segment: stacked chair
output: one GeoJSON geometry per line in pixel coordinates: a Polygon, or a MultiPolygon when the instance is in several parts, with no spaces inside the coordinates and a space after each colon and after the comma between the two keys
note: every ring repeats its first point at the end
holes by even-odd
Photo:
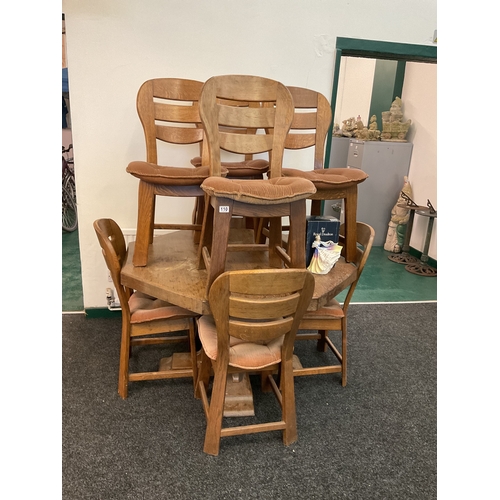
{"type": "MultiPolygon", "coordinates": [[[[153,241],[153,229],[188,230],[195,231],[195,241],[199,240],[202,225],[204,193],[199,185],[210,175],[208,166],[196,168],[192,167],[164,166],[158,165],[158,152],[157,141],[180,145],[198,144],[202,150],[204,135],[199,114],[198,102],[203,83],[198,81],[174,78],[158,78],[145,81],[138,91],[136,106],[145,136],[146,148],[146,161],[132,161],[127,168],[127,172],[139,179],[137,230],[133,261],[134,266],[147,266],[149,246],[153,241]],[[189,197],[196,199],[191,223],[163,223],[155,222],[155,210],[156,196],[189,197]]],[[[222,170],[220,175],[227,175],[226,171],[222,170]]]]}
{"type": "MultiPolygon", "coordinates": [[[[326,138],[332,119],[331,107],[325,96],[318,92],[305,88],[288,86],[288,90],[292,94],[295,110],[293,121],[285,142],[285,149],[290,150],[299,150],[314,147],[314,164],[312,170],[301,170],[282,167],[282,175],[287,178],[298,178],[310,180],[317,190],[308,197],[311,201],[311,215],[321,215],[321,205],[323,200],[344,199],[344,213],[346,228],[346,247],[345,258],[348,263],[356,259],[356,237],[357,185],[367,179],[368,175],[360,169],[340,168],[324,168],[324,157],[326,138]]],[[[267,229],[268,220],[260,220],[260,225],[257,235],[258,241],[262,242],[264,237],[268,234],[267,229]]]]}
{"type": "Polygon", "coordinates": [[[269,251],[269,267],[280,268],[284,267],[305,268],[305,231],[306,199],[316,191],[312,182],[299,178],[284,178],[281,173],[285,139],[293,118],[293,103],[291,95],[284,85],[276,81],[256,76],[238,75],[225,75],[210,78],[203,87],[200,99],[200,114],[206,135],[208,159],[202,163],[210,165],[210,176],[200,186],[208,196],[205,206],[202,235],[199,247],[199,267],[207,269],[207,294],[215,278],[224,272],[227,252],[232,250],[269,251]],[[221,149],[234,153],[253,154],[268,152],[270,159],[268,178],[255,180],[222,177],[221,149]],[[254,218],[266,218],[270,219],[268,245],[257,243],[232,247],[229,243],[230,222],[233,215],[254,218]],[[290,233],[287,250],[283,248],[281,219],[287,215],[290,219],[290,233]],[[234,101],[260,103],[260,106],[244,108],[233,104],[234,101]],[[248,134],[238,133],[235,129],[256,130],[256,133],[248,134]],[[257,133],[265,129],[270,133],[257,133]],[[213,243],[216,234],[217,245],[213,243]],[[264,106],[265,102],[272,106],[264,106]]]}

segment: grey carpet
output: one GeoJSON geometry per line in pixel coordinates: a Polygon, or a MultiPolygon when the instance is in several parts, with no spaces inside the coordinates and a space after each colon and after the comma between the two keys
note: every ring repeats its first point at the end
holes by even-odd
{"type": "MultiPolygon", "coordinates": [[[[63,369],[62,490],[64,500],[95,499],[109,500],[204,499],[436,499],[436,417],[436,344],[437,303],[351,305],[349,320],[349,363],[347,387],[341,388],[338,374],[295,378],[299,440],[286,448],[278,432],[223,438],[219,457],[213,457],[202,453],[205,422],[200,400],[194,399],[191,380],[186,379],[131,383],[125,402],[116,394],[120,327],[120,319],[87,319],[82,315],[63,315],[63,369]]],[[[261,394],[257,387],[254,393],[256,413],[255,422],[279,415],[277,403],[272,393],[261,394]]],[[[296,351],[305,365],[324,355],[316,352],[314,341],[297,342],[296,351]]],[[[134,362],[155,363],[153,356],[145,349],[134,355],[134,362]]]]}

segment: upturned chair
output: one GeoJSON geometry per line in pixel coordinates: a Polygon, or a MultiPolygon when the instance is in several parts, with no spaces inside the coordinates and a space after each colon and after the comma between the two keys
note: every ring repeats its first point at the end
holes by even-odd
{"type": "Polygon", "coordinates": [[[227,252],[232,250],[265,251],[269,252],[269,267],[279,268],[285,266],[305,269],[305,232],[306,198],[316,192],[313,183],[306,179],[281,177],[281,170],[285,139],[293,118],[293,102],[290,92],[279,82],[261,77],[244,75],[225,75],[210,78],[203,87],[200,99],[200,113],[206,136],[208,157],[206,162],[210,165],[210,177],[203,181],[201,187],[209,197],[205,204],[205,213],[199,251],[199,268],[208,268],[207,293],[215,278],[224,271],[227,252]],[[269,178],[256,180],[221,178],[221,150],[242,154],[255,154],[265,152],[270,154],[269,178]],[[233,215],[254,218],[270,218],[269,244],[228,245],[230,224],[233,215]],[[282,219],[285,215],[290,217],[290,233],[287,251],[282,246],[282,219]],[[230,101],[267,103],[268,106],[242,108],[230,101]],[[245,134],[239,133],[234,129],[267,129],[269,134],[259,133],[245,134]],[[215,236],[218,244],[212,244],[215,236]]]}
{"type": "Polygon", "coordinates": [[[111,219],[98,219],[93,224],[105,260],[118,295],[121,307],[122,319],[122,327],[118,383],[118,393],[123,399],[127,399],[129,382],[148,380],[188,377],[192,377],[195,385],[197,376],[197,366],[195,338],[195,325],[194,321],[197,315],[185,309],[160,300],[138,291],[134,291],[121,285],[120,274],[122,267],[126,260],[127,250],[123,234],[117,223],[111,219]],[[170,369],[161,367],[156,371],[146,371],[130,373],[129,363],[132,352],[132,347],[171,343],[173,342],[188,342],[190,350],[190,366],[184,368],[170,369]],[[188,332],[181,335],[160,335],[174,332],[188,332]]]}
{"type": "Polygon", "coordinates": [[[200,317],[198,323],[199,336],[202,344],[202,354],[196,396],[201,397],[207,422],[204,445],[204,453],[218,456],[221,437],[278,430],[283,431],[283,441],[286,446],[297,440],[297,431],[292,361],[295,336],[302,316],[308,307],[314,291],[314,278],[310,272],[304,269],[262,270],[236,271],[224,272],[212,284],[208,297],[212,315],[200,317]],[[234,427],[223,427],[223,411],[228,373],[250,372],[262,374],[263,389],[272,389],[281,406],[282,416],[279,421],[234,427]],[[210,402],[207,393],[212,368],[214,373],[210,402]],[[279,388],[272,374],[276,369],[279,373],[279,388]]]}
{"type": "MultiPolygon", "coordinates": [[[[353,263],[357,268],[356,280],[349,286],[347,294],[342,305],[334,298],[327,304],[319,310],[306,312],[302,318],[300,325],[300,332],[296,335],[296,340],[317,340],[317,350],[324,353],[329,347],[339,364],[313,367],[303,367],[298,359],[295,359],[294,376],[314,375],[330,373],[341,373],[341,385],[346,387],[347,381],[347,313],[350,302],[371,250],[375,234],[373,227],[361,222],[357,222],[357,242],[356,257],[353,263]],[[329,337],[328,331],[341,331],[341,346],[339,350],[329,337]]],[[[340,245],[345,245],[345,225],[341,225],[340,245]]]]}
{"type": "MultiPolygon", "coordinates": [[[[252,179],[263,179],[269,168],[269,161],[265,159],[254,159],[252,154],[242,154],[244,159],[229,161],[222,161],[221,164],[227,171],[227,178],[252,179]]],[[[245,108],[251,108],[260,107],[262,103],[256,102],[225,101],[226,104],[245,108]]],[[[254,134],[258,131],[255,128],[240,129],[232,129],[232,133],[250,134],[254,134]]],[[[202,155],[191,159],[191,164],[196,167],[202,166],[202,155]]]]}
{"type": "MultiPolygon", "coordinates": [[[[314,163],[313,170],[302,170],[283,167],[282,175],[288,178],[301,178],[310,180],[315,185],[316,191],[308,197],[312,200],[310,215],[321,215],[321,200],[344,199],[344,213],[346,228],[346,261],[351,262],[356,258],[356,222],[357,200],[357,185],[367,179],[368,175],[360,169],[340,168],[324,168],[324,156],[327,133],[332,119],[331,107],[325,96],[318,92],[305,88],[289,86],[288,88],[293,98],[295,110],[293,121],[285,142],[285,148],[289,150],[297,150],[314,147],[314,163]]],[[[266,234],[266,221],[262,221],[263,228],[258,230],[258,235],[266,234]]]]}
{"type": "MultiPolygon", "coordinates": [[[[158,161],[157,141],[180,145],[199,144],[202,151],[204,134],[199,114],[198,102],[203,83],[198,81],[175,78],[158,78],[145,81],[139,89],[137,97],[137,109],[145,136],[147,157],[145,161],[134,161],[129,164],[126,171],[139,179],[137,231],[133,260],[133,266],[147,266],[149,245],[153,242],[154,229],[189,230],[195,231],[195,241],[199,240],[202,225],[204,193],[200,187],[201,183],[209,176],[209,166],[195,167],[159,166],[158,161]],[[194,197],[196,201],[191,223],[155,223],[155,206],[156,196],[185,197],[194,197]]],[[[221,175],[226,175],[226,171],[222,168],[221,175]]]]}

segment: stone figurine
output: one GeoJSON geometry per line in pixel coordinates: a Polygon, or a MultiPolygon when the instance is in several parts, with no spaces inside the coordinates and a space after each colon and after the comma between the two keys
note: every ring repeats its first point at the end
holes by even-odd
{"type": "Polygon", "coordinates": [[[405,233],[410,214],[410,209],[398,207],[399,204],[406,204],[404,199],[401,193],[404,193],[411,198],[413,197],[412,189],[407,177],[408,176],[404,176],[404,183],[396,203],[391,211],[391,218],[388,227],[387,237],[384,246],[384,250],[394,253],[401,253],[404,242],[405,233]]]}
{"type": "Polygon", "coordinates": [[[384,141],[403,142],[407,142],[405,139],[412,121],[410,120],[403,122],[402,102],[400,98],[396,97],[391,106],[390,110],[382,112],[382,126],[381,140],[384,141]]]}

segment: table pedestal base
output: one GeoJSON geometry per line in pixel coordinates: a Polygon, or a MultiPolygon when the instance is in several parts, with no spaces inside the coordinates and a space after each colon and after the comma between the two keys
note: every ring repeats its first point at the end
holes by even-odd
{"type": "Polygon", "coordinates": [[[227,378],[224,409],[223,414],[224,417],[232,417],[253,416],[255,415],[252,390],[249,375],[248,373],[237,373],[233,374],[229,374],[227,378]]]}
{"type": "Polygon", "coordinates": [[[189,352],[181,353],[175,353],[171,356],[160,359],[159,367],[158,371],[186,370],[192,368],[191,361],[191,356],[189,352]]]}

